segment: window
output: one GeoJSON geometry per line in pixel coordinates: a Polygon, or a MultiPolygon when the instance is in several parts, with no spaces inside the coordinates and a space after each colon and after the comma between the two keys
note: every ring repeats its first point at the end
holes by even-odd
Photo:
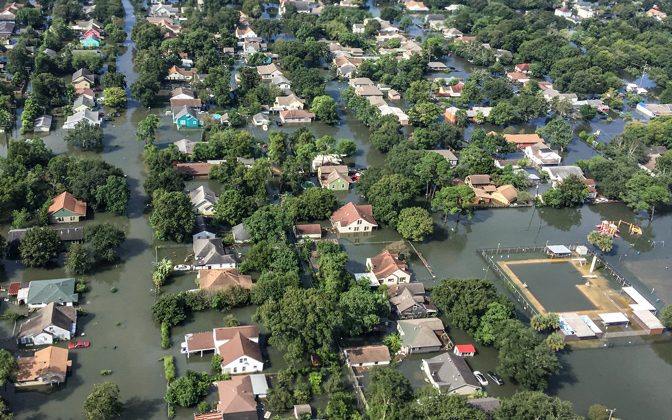
{"type": "Polygon", "coordinates": [[[233,369],[233,373],[236,373],[237,371],[237,367],[234,367],[233,369]]]}
{"type": "Polygon", "coordinates": [[[352,229],[356,232],[359,231],[359,227],[355,227],[352,229]]]}
{"type": "Polygon", "coordinates": [[[246,370],[246,366],[243,366],[242,368],[242,372],[245,372],[246,370]]]}
{"type": "Polygon", "coordinates": [[[357,221],[357,224],[360,225],[362,224],[362,220],[361,219],[357,221]]]}

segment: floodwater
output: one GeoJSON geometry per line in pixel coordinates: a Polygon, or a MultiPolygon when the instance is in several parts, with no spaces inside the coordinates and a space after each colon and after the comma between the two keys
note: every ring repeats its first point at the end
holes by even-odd
{"type": "MultiPolygon", "coordinates": [[[[173,329],[172,349],[161,351],[159,329],[151,319],[150,308],[155,299],[150,278],[157,245],[144,213],[146,198],[142,186],[145,177],[141,160],[142,146],[135,138],[135,126],[149,112],[160,112],[141,108],[136,101],[130,100],[128,112],[105,126],[105,149],[102,158],[126,171],[132,192],[127,219],[103,214],[96,215],[95,221],[112,221],[125,229],[129,235],[121,251],[123,262],[116,266],[101,268],[89,277],[90,291],[83,296],[87,315],[79,319],[79,328],[92,343],[92,348],[72,351],[73,371],[65,386],[51,394],[36,392],[14,393],[10,386],[3,392],[19,419],[81,419],[81,407],[94,383],[110,380],[118,384],[125,404],[124,419],[165,419],[166,408],[163,398],[165,387],[161,358],[168,353],[175,356],[178,374],[183,374],[187,368],[204,371],[209,370],[209,357],[188,359],[179,353],[179,342],[184,333],[205,330],[221,325],[224,314],[215,312],[199,313],[182,326],[173,329]],[[113,374],[106,378],[98,372],[111,369],[113,374]]],[[[484,277],[496,280],[476,251],[485,247],[576,243],[584,241],[587,234],[603,219],[637,221],[645,230],[642,238],[616,239],[614,252],[606,258],[659,306],[672,300],[671,264],[669,248],[672,244],[672,215],[664,210],[658,212],[653,223],[637,217],[621,204],[607,204],[566,210],[527,208],[480,210],[470,220],[450,218],[446,223],[437,214],[434,238],[415,246],[430,262],[435,279],[416,258],[410,261],[416,279],[431,287],[445,277],[475,278],[484,277]]],[[[669,342],[653,343],[640,338],[612,342],[608,348],[569,351],[561,355],[562,371],[552,382],[549,390],[560,397],[573,401],[577,410],[584,413],[590,404],[599,402],[616,409],[619,417],[627,419],[668,418],[672,408],[666,380],[672,376],[672,347],[669,342]]],[[[334,127],[316,123],[310,126],[317,136],[329,134],[337,138],[348,138],[357,142],[359,149],[353,160],[358,168],[381,164],[385,157],[368,145],[368,129],[343,112],[340,125],[334,127]]],[[[341,241],[350,256],[349,269],[355,272],[363,271],[366,258],[380,252],[385,244],[400,239],[392,230],[384,229],[365,237],[341,241]]],[[[6,262],[6,280],[27,280],[62,277],[65,273],[58,269],[47,270],[23,269],[15,262],[6,262]]],[[[200,140],[200,131],[177,132],[171,126],[169,117],[162,116],[162,126],[158,134],[158,143],[164,145],[183,137],[200,140]]],[[[469,361],[473,368],[486,371],[496,367],[496,351],[482,347],[478,356],[469,361]]],[[[129,38],[126,52],[118,58],[118,70],[126,74],[129,86],[137,77],[132,67],[132,45],[129,38]]],[[[416,386],[422,385],[419,358],[414,356],[401,363],[400,368],[416,386]]],[[[566,157],[568,162],[589,158],[596,152],[576,140],[569,148],[566,157]]],[[[193,288],[194,274],[179,274],[163,290],[175,291],[193,288]]],[[[590,129],[616,134],[623,129],[623,120],[601,121],[592,122],[590,129]]],[[[62,140],[62,130],[57,130],[44,140],[57,153],[69,152],[62,140]]],[[[268,348],[269,373],[283,368],[282,356],[274,348],[268,348]]],[[[3,321],[0,325],[3,346],[13,347],[12,326],[3,321]]],[[[502,387],[489,386],[487,391],[493,395],[510,396],[516,389],[509,383],[502,387]]],[[[130,2],[123,0],[126,12],[125,29],[129,34],[135,20],[130,2]]],[[[250,322],[255,308],[249,307],[233,311],[242,322],[250,322]]],[[[334,81],[327,85],[327,93],[338,99],[345,84],[334,81]]],[[[472,70],[457,57],[447,64],[458,67],[458,74],[472,70]]],[[[470,342],[470,337],[449,328],[449,332],[456,342],[470,342]]],[[[178,418],[190,418],[193,409],[178,410],[178,418]]],[[[250,126],[254,136],[265,138],[267,133],[250,126]]],[[[357,193],[350,192],[347,199],[357,199],[357,193]]],[[[176,259],[185,249],[175,249],[176,259]]]]}

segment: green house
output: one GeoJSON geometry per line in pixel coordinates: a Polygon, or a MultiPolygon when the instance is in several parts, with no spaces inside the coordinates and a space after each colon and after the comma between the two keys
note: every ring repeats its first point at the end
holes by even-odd
{"type": "Polygon", "coordinates": [[[318,174],[322,188],[324,188],[336,191],[347,191],[352,181],[348,174],[348,168],[344,165],[336,165],[332,166],[321,166],[318,170],[318,174]]]}
{"type": "Polygon", "coordinates": [[[174,115],[173,119],[178,129],[183,127],[190,128],[197,128],[202,124],[196,113],[193,109],[183,106],[174,115]]]}
{"type": "Polygon", "coordinates": [[[99,39],[98,39],[94,36],[89,36],[80,40],[81,44],[81,45],[88,48],[95,48],[100,47],[101,43],[99,39]]]}

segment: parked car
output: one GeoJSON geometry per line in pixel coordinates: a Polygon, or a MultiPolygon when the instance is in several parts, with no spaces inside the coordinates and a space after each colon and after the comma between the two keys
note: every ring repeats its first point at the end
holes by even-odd
{"type": "Polygon", "coordinates": [[[191,270],[192,267],[190,265],[184,264],[178,264],[180,265],[176,265],[172,268],[176,271],[187,271],[191,270]]]}
{"type": "Polygon", "coordinates": [[[492,371],[488,371],[487,374],[487,376],[493,380],[498,386],[500,386],[504,384],[504,382],[500,376],[496,373],[492,371]]]}
{"type": "Polygon", "coordinates": [[[484,375],[479,371],[474,371],[473,373],[476,378],[481,385],[483,386],[487,386],[489,383],[484,375]]]}
{"type": "Polygon", "coordinates": [[[76,342],[69,342],[68,345],[68,349],[73,349],[86,348],[90,347],[91,343],[88,341],[78,341],[76,342]]]}

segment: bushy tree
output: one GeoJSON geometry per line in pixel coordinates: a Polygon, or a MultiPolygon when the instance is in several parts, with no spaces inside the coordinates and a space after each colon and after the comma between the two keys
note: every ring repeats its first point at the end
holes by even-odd
{"type": "Polygon", "coordinates": [[[322,95],[314,98],[311,104],[310,110],[315,114],[317,119],[327,124],[335,124],[338,120],[338,113],[336,108],[336,104],[334,100],[331,96],[327,95],[322,95]]]}
{"type": "Polygon", "coordinates": [[[613,239],[610,235],[599,233],[601,232],[593,231],[588,234],[587,239],[590,243],[594,245],[603,252],[610,252],[613,247],[613,239]]]}
{"type": "Polygon", "coordinates": [[[372,369],[370,373],[370,380],[365,390],[368,406],[367,415],[371,418],[395,420],[404,420],[412,417],[409,404],[413,397],[413,392],[409,380],[398,371],[390,367],[372,369]]]}
{"type": "Polygon", "coordinates": [[[87,225],[84,232],[85,238],[92,252],[94,259],[98,262],[114,262],[119,258],[118,253],[118,249],[125,240],[126,236],[125,232],[111,223],[95,224],[87,225]]]}
{"type": "Polygon", "coordinates": [[[210,379],[208,375],[188,370],[185,375],[181,376],[171,383],[166,393],[165,399],[168,403],[184,407],[193,407],[207,395],[210,384],[210,379]]]}
{"type": "Polygon", "coordinates": [[[154,230],[157,238],[161,240],[171,240],[177,242],[184,242],[189,238],[195,223],[195,219],[189,198],[183,192],[168,192],[161,190],[156,190],[153,195],[153,211],[149,220],[150,224],[154,230]]]}
{"type": "Polygon", "coordinates": [[[657,205],[669,203],[671,198],[669,187],[660,177],[652,177],[643,171],[639,171],[633,175],[631,179],[626,182],[626,188],[622,198],[625,203],[635,211],[648,211],[650,215],[650,220],[653,220],[655,210],[657,205]]]}
{"type": "Polygon", "coordinates": [[[186,320],[188,312],[186,301],[184,295],[180,294],[162,294],[157,301],[151,307],[153,319],[158,323],[164,323],[171,327],[177,325],[186,320]]]}
{"type": "Polygon", "coordinates": [[[66,272],[72,275],[79,275],[86,274],[91,268],[93,261],[87,249],[81,244],[76,243],[71,245],[67,254],[65,266],[66,272]]]}
{"type": "Polygon", "coordinates": [[[4,386],[8,383],[11,383],[15,381],[18,369],[18,365],[15,357],[8,350],[4,349],[0,349],[0,385],[4,386]]]}
{"type": "Polygon", "coordinates": [[[433,232],[433,221],[431,215],[425,209],[418,207],[412,207],[404,209],[400,212],[396,228],[397,230],[403,238],[415,241],[422,241],[427,235],[431,235],[433,232]]]}
{"type": "Polygon", "coordinates": [[[48,227],[37,227],[28,230],[22,239],[19,248],[22,261],[26,266],[33,267],[43,267],[53,260],[57,257],[60,249],[60,241],[55,230],[48,227]]]}
{"type": "Polygon", "coordinates": [[[573,413],[573,406],[571,402],[561,400],[556,397],[552,397],[537,391],[519,391],[510,398],[502,400],[501,406],[495,413],[495,419],[499,420],[518,419],[536,419],[541,418],[571,420],[581,420],[582,417],[573,413]]]}
{"type": "Polygon", "coordinates": [[[543,127],[538,129],[537,132],[550,146],[558,149],[562,152],[572,141],[572,129],[568,122],[562,118],[556,117],[543,127]]]}
{"type": "Polygon", "coordinates": [[[67,130],[64,140],[68,144],[87,151],[100,151],[103,147],[103,132],[101,126],[96,126],[85,121],[80,121],[73,129],[67,130]]]}
{"type": "Polygon", "coordinates": [[[124,406],[120,400],[120,391],[118,386],[111,382],[105,382],[100,384],[94,384],[92,392],[86,398],[83,409],[86,420],[109,420],[120,417],[124,406]]]}
{"type": "Polygon", "coordinates": [[[146,144],[153,144],[155,140],[157,130],[160,124],[160,120],[158,116],[154,114],[149,114],[138,124],[138,128],[136,133],[138,141],[142,141],[146,144]]]}
{"type": "Polygon", "coordinates": [[[113,108],[117,110],[124,109],[126,106],[128,98],[124,89],[120,87],[115,86],[113,87],[109,87],[104,89],[103,94],[105,101],[105,105],[109,107],[113,108]]]}
{"type": "Polygon", "coordinates": [[[660,319],[662,323],[665,327],[669,329],[672,328],[672,305],[668,305],[663,308],[663,309],[660,314],[660,319]]]}
{"type": "Polygon", "coordinates": [[[542,198],[545,205],[556,208],[573,207],[580,206],[587,199],[589,190],[582,178],[576,175],[570,175],[552,189],[547,191],[542,194],[542,198]]]}

